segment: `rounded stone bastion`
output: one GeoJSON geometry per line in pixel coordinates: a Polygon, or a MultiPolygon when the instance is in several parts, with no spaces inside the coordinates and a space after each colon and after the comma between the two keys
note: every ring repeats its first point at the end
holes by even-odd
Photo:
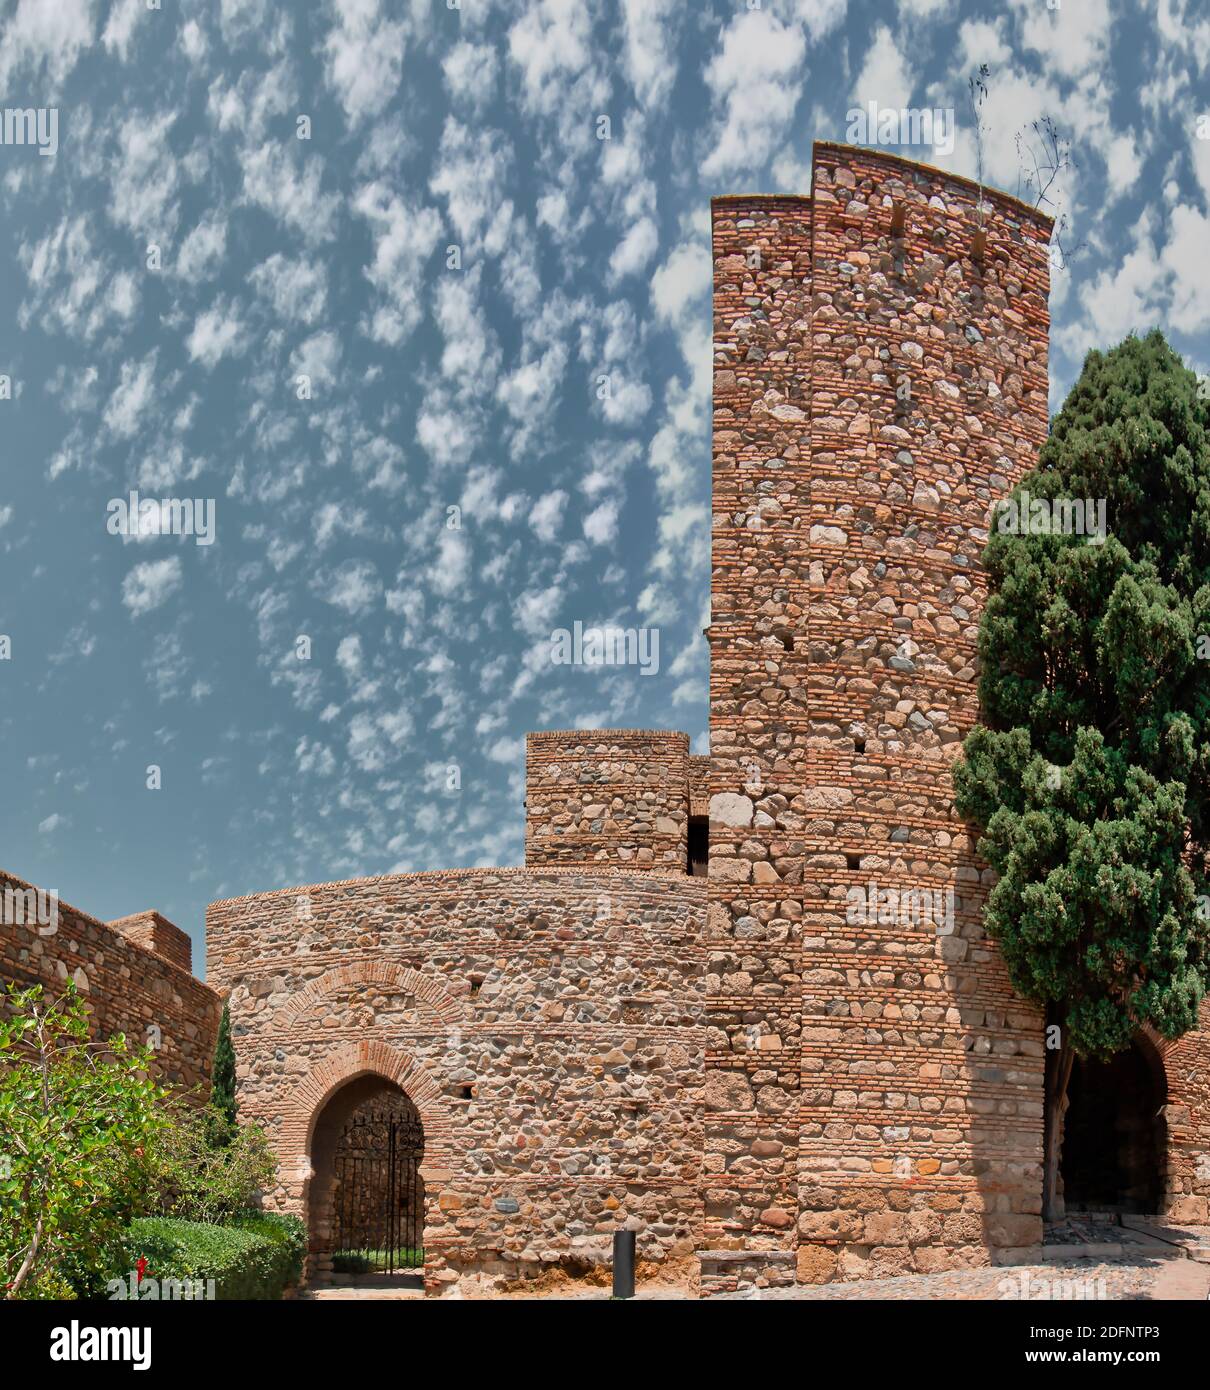
{"type": "Polygon", "coordinates": [[[462,870],[380,877],[285,889],[213,903],[206,914],[210,981],[229,999],[241,1118],[262,1124],[279,1158],[278,1186],[264,1197],[266,1206],[303,1215],[309,1230],[308,1277],[323,1280],[331,1274],[343,1206],[340,1148],[352,1119],[380,1105],[407,1106],[422,1130],[413,1214],[429,1293],[494,1288],[559,1269],[574,1275],[607,1261],[615,1229],[637,1230],[639,1259],[693,1274],[701,1219],[703,1028],[699,995],[706,881],[680,873],[545,868],[462,870]]]}

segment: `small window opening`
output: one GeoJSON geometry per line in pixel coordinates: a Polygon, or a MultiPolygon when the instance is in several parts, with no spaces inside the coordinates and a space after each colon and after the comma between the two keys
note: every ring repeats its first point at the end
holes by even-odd
{"type": "Polygon", "coordinates": [[[854,748],[856,753],[863,754],[866,752],[866,738],[854,738],[854,748]]]}
{"type": "Polygon", "coordinates": [[[855,853],[846,853],[845,856],[847,869],[852,870],[856,870],[860,869],[860,855],[855,853]]]}
{"type": "Polygon", "coordinates": [[[484,976],[478,975],[472,975],[469,980],[471,996],[478,994],[484,982],[484,976]]]}
{"type": "Polygon", "coordinates": [[[469,1085],[465,1085],[460,1088],[460,1098],[467,1101],[474,1099],[473,1088],[469,1085]]]}
{"type": "Polygon", "coordinates": [[[707,816],[692,816],[688,818],[687,848],[688,856],[687,871],[692,876],[706,876],[708,872],[708,850],[709,820],[707,816]]]}

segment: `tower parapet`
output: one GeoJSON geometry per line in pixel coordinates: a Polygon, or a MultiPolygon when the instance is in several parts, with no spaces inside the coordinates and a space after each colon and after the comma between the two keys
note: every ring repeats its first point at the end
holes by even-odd
{"type": "Polygon", "coordinates": [[[688,735],[681,732],[636,730],[574,730],[530,733],[527,738],[526,866],[610,867],[686,873],[689,865],[690,819],[690,760],[688,735]]]}

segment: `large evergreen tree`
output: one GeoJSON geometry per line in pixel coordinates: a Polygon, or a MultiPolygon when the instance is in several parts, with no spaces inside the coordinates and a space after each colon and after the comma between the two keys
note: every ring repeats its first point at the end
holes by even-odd
{"type": "MultiPolygon", "coordinates": [[[[1055,1029],[1048,1029],[1044,1215],[1053,1220],[1067,1087],[1074,1056],[1105,1059],[1126,1047],[1144,1024],[1170,1040],[1195,1027],[1210,973],[1206,853],[1210,811],[1210,446],[1207,409],[1195,379],[1157,331],[1105,353],[1091,352],[1041,451],[1038,467],[1014,492],[1013,499],[1105,501],[1106,536],[1022,533],[1020,508],[994,511],[984,560],[991,586],[979,633],[981,723],[968,736],[954,774],[958,810],[980,830],[979,848],[998,875],[984,914],[1018,992],[1042,1005],[1055,1029]]],[[[1039,524],[1048,511],[1031,507],[1039,524]]]]}

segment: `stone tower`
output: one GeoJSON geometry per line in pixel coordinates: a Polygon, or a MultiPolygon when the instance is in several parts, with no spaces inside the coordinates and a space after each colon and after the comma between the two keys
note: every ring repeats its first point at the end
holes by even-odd
{"type": "Polygon", "coordinates": [[[811,197],[723,197],[713,202],[714,362],[710,865],[708,921],[704,1288],[884,1275],[972,1262],[1039,1242],[1043,1055],[1040,1015],[1012,995],[1004,966],[979,925],[988,876],[953,808],[950,765],[977,714],[975,650],[984,583],[979,564],[990,508],[1033,464],[1046,434],[1050,219],[1014,198],[939,171],[855,146],[815,145],[811,197]]]}

